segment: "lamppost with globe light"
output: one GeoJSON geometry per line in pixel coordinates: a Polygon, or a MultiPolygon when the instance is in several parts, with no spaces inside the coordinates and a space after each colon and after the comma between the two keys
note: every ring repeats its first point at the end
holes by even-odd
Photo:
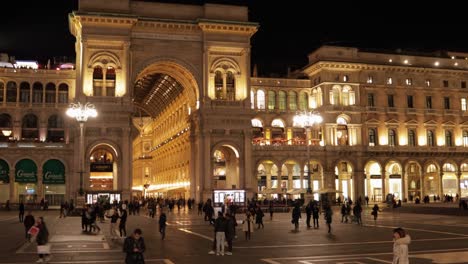
{"type": "Polygon", "coordinates": [[[308,175],[307,182],[308,183],[307,190],[307,194],[312,194],[311,183],[311,178],[310,159],[311,129],[314,125],[319,124],[323,121],[323,119],[318,112],[312,111],[304,111],[300,112],[294,116],[293,121],[294,126],[298,126],[306,129],[306,133],[307,155],[307,177],[308,175]]]}
{"type": "Polygon", "coordinates": [[[88,119],[90,117],[97,117],[97,112],[94,105],[88,102],[83,105],[79,102],[77,103],[71,103],[66,113],[70,117],[75,118],[78,122],[80,126],[80,144],[79,148],[80,166],[80,184],[79,195],[83,195],[84,192],[83,187],[84,160],[84,124],[88,119]]]}

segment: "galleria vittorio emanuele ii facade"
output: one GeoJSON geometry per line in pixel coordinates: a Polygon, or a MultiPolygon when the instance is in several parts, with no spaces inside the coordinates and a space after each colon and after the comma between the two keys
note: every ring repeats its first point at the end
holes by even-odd
{"type": "Polygon", "coordinates": [[[69,29],[76,39],[76,61],[71,68],[33,68],[8,66],[8,56],[0,71],[0,200],[37,202],[44,198],[55,204],[78,197],[81,188],[88,202],[96,201],[101,195],[119,200],[136,195],[194,198],[199,201],[211,198],[219,202],[232,201],[242,203],[255,195],[270,198],[300,198],[310,188],[318,200],[320,191],[334,190],[343,198],[357,199],[366,197],[381,202],[389,193],[402,200],[412,200],[417,197],[451,195],[468,196],[468,127],[467,108],[468,54],[453,52],[430,54],[367,50],[349,47],[322,46],[308,55],[309,63],[292,76],[281,78],[252,77],[250,39],[258,29],[259,23],[249,21],[247,7],[210,4],[200,6],[124,0],[79,0],[79,9],[69,15],[69,29]],[[98,115],[81,123],[66,115],[69,103],[94,104],[98,115]],[[297,114],[309,113],[322,117],[311,123],[298,122],[297,114]]]}

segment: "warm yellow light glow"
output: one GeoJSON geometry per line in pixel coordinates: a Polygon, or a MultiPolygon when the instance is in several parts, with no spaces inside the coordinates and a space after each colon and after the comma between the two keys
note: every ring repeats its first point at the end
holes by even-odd
{"type": "Polygon", "coordinates": [[[461,137],[457,137],[455,140],[455,145],[458,146],[462,146],[462,138],[461,137]]]}
{"type": "Polygon", "coordinates": [[[379,136],[379,145],[388,145],[388,137],[386,135],[383,135],[379,136]]]}
{"type": "Polygon", "coordinates": [[[388,62],[392,63],[394,61],[391,59],[389,59],[388,62]]]}
{"type": "Polygon", "coordinates": [[[445,142],[444,137],[440,136],[438,136],[437,139],[437,146],[444,146],[445,144],[445,142]]]}
{"type": "Polygon", "coordinates": [[[85,78],[83,84],[83,93],[88,96],[92,96],[93,95],[93,91],[92,78],[85,78]]]}
{"type": "Polygon", "coordinates": [[[398,140],[399,145],[404,146],[408,145],[408,140],[406,135],[401,135],[399,138],[399,142],[398,140]]]}
{"type": "Polygon", "coordinates": [[[426,140],[428,139],[424,136],[419,136],[418,139],[418,145],[421,146],[425,146],[427,144],[426,140]]]}
{"type": "Polygon", "coordinates": [[[458,66],[458,62],[456,62],[455,61],[454,66],[458,66]]]}
{"type": "Polygon", "coordinates": [[[12,134],[12,130],[2,130],[2,134],[7,137],[8,137],[12,134]]]}
{"type": "Polygon", "coordinates": [[[437,61],[433,64],[436,66],[439,66],[440,65],[439,61],[437,61]]]}
{"type": "Polygon", "coordinates": [[[123,79],[117,77],[117,79],[115,91],[115,96],[118,97],[122,97],[125,93],[125,84],[123,79]]]}
{"type": "Polygon", "coordinates": [[[408,59],[404,60],[404,64],[408,64],[410,62],[407,60],[408,59]]]}

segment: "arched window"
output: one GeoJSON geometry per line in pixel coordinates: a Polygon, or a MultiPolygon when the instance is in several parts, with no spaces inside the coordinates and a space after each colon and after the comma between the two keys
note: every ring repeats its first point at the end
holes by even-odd
{"type": "Polygon", "coordinates": [[[299,96],[299,109],[302,110],[307,110],[308,108],[308,94],[305,92],[301,92],[299,96]]]}
{"type": "Polygon", "coordinates": [[[330,92],[330,96],[329,101],[331,105],[338,105],[339,103],[340,86],[334,86],[330,92]]]}
{"type": "Polygon", "coordinates": [[[349,94],[349,90],[350,90],[349,86],[347,86],[343,87],[343,88],[341,96],[342,100],[341,104],[347,106],[345,105],[349,105],[350,96],[349,94]]]}
{"type": "Polygon", "coordinates": [[[2,82],[0,82],[0,104],[4,102],[4,89],[5,91],[4,83],[2,82]]]}
{"type": "Polygon", "coordinates": [[[30,87],[29,83],[25,82],[22,82],[20,85],[20,102],[23,103],[29,103],[30,99],[30,87]]]}
{"type": "Polygon", "coordinates": [[[258,127],[262,128],[263,126],[262,121],[258,119],[252,119],[251,124],[252,122],[252,127],[258,127]]]}
{"type": "Polygon", "coordinates": [[[413,130],[408,130],[408,146],[416,146],[416,138],[415,131],[413,130]]]}
{"type": "Polygon", "coordinates": [[[286,92],[282,91],[279,91],[278,96],[279,109],[284,111],[285,109],[286,111],[286,92]]]}
{"type": "Polygon", "coordinates": [[[58,102],[62,104],[64,104],[68,103],[68,85],[64,83],[63,83],[59,85],[59,93],[58,102]]]}
{"type": "Polygon", "coordinates": [[[297,96],[296,92],[292,91],[289,91],[288,95],[288,99],[289,109],[294,111],[297,110],[297,96]]]}
{"type": "Polygon", "coordinates": [[[430,164],[427,168],[426,172],[428,173],[432,173],[437,172],[437,169],[435,165],[434,164],[430,164]]]}
{"type": "Polygon", "coordinates": [[[461,166],[460,170],[463,172],[468,172],[468,164],[467,163],[463,163],[461,166]]]}
{"type": "Polygon", "coordinates": [[[35,82],[33,85],[33,103],[36,104],[42,104],[43,102],[43,87],[42,83],[38,82],[35,82]]]}
{"type": "Polygon", "coordinates": [[[321,88],[317,88],[312,91],[311,106],[314,109],[318,107],[322,106],[323,103],[322,94],[321,88]]]}
{"type": "Polygon", "coordinates": [[[0,139],[6,141],[4,140],[8,140],[12,135],[13,130],[12,125],[11,116],[8,114],[0,114],[0,139]],[[7,132],[8,130],[9,134],[4,133],[3,131],[7,132]]]}
{"type": "Polygon", "coordinates": [[[396,136],[396,131],[393,129],[389,129],[388,134],[388,145],[391,146],[395,146],[397,145],[396,136]]]}
{"type": "Polygon", "coordinates": [[[468,131],[466,130],[464,130],[463,133],[463,145],[464,147],[468,147],[468,131]]]}
{"type": "Polygon", "coordinates": [[[104,78],[103,74],[103,70],[100,66],[96,66],[93,71],[93,96],[103,96],[103,88],[104,82],[103,78],[104,78]]]}
{"type": "MultiPolygon", "coordinates": [[[[223,95],[223,77],[221,72],[220,71],[216,71],[215,74],[215,98],[219,100],[225,99],[223,95]]],[[[253,101],[253,96],[252,99],[253,101]]]]}
{"type": "Polygon", "coordinates": [[[262,90],[258,90],[257,93],[257,109],[265,109],[265,92],[262,90]]]}
{"type": "Polygon", "coordinates": [[[22,133],[21,135],[22,139],[37,140],[39,139],[38,120],[38,118],[33,114],[28,114],[23,117],[22,122],[22,133]]]}
{"type": "Polygon", "coordinates": [[[445,163],[442,168],[443,170],[443,172],[455,172],[455,167],[454,165],[449,163],[445,163]]]}
{"type": "Polygon", "coordinates": [[[427,133],[427,146],[435,146],[434,132],[430,130],[428,130],[427,133]]]}
{"type": "Polygon", "coordinates": [[[113,97],[115,96],[116,78],[116,73],[114,68],[110,66],[108,66],[106,72],[105,84],[106,88],[106,96],[110,96],[113,97]]]}
{"type": "Polygon", "coordinates": [[[453,145],[453,143],[452,132],[448,130],[446,130],[445,133],[445,145],[448,147],[452,147],[453,145]]]}
{"type": "Polygon", "coordinates": [[[235,77],[233,73],[229,71],[228,70],[226,77],[226,96],[227,100],[232,101],[234,101],[236,97],[235,96],[235,77]]]}
{"type": "Polygon", "coordinates": [[[46,93],[45,102],[51,104],[55,104],[56,100],[56,87],[54,83],[48,83],[46,86],[46,93]]]}
{"type": "Polygon", "coordinates": [[[369,146],[373,146],[377,145],[376,142],[376,129],[372,128],[370,129],[369,130],[369,146]]]}
{"type": "Polygon", "coordinates": [[[280,119],[274,119],[271,124],[272,127],[279,127],[283,128],[285,127],[284,122],[280,119]]]}
{"type": "Polygon", "coordinates": [[[7,93],[6,98],[7,96],[7,102],[16,102],[17,100],[17,86],[16,82],[11,81],[7,83],[7,93]]]}
{"type": "Polygon", "coordinates": [[[52,142],[60,142],[64,140],[64,127],[63,120],[60,116],[56,115],[51,115],[48,120],[47,135],[47,141],[52,142]]]}
{"type": "Polygon", "coordinates": [[[268,109],[270,110],[274,110],[276,105],[276,95],[275,91],[268,91],[268,109]]]}

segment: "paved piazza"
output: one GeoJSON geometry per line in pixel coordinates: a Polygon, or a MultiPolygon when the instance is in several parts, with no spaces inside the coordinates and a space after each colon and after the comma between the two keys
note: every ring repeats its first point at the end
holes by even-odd
{"type": "MultiPolygon", "coordinates": [[[[375,225],[367,208],[364,214],[364,224],[361,228],[355,224],[342,224],[337,207],[335,209],[331,235],[327,234],[324,221],[322,216],[320,220],[320,229],[307,229],[304,222],[305,214],[301,220],[299,232],[293,232],[289,213],[276,213],[272,222],[269,215],[265,216],[265,228],[254,232],[250,241],[245,241],[241,228],[237,229],[238,237],[234,242],[233,256],[221,256],[207,255],[212,246],[213,230],[195,211],[191,212],[184,211],[168,213],[168,226],[166,240],[162,241],[157,230],[157,218],[151,219],[142,213],[138,216],[129,216],[127,228],[128,232],[138,227],[142,228],[147,248],[145,256],[147,263],[181,264],[186,263],[235,263],[306,264],[367,264],[392,263],[392,228],[400,226],[406,229],[412,237],[410,248],[410,263],[468,263],[468,222],[466,216],[455,216],[402,213],[386,208],[379,216],[378,221],[375,225]]],[[[95,236],[81,233],[80,217],[58,218],[58,211],[33,211],[34,216],[44,215],[51,234],[50,240],[53,255],[50,263],[123,263],[122,240],[112,242],[109,237],[109,222],[100,224],[103,231],[95,236]]],[[[0,211],[0,252],[2,257],[0,263],[34,263],[37,258],[34,243],[24,243],[24,227],[17,221],[16,212],[0,211]]],[[[242,219],[244,215],[237,215],[238,221],[242,219]]]]}

